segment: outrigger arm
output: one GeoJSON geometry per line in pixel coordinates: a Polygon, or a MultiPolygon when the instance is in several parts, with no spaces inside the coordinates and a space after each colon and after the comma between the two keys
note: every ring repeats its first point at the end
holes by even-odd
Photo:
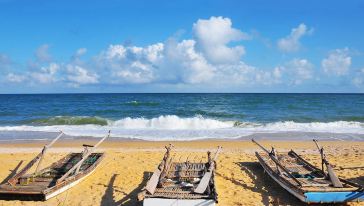
{"type": "Polygon", "coordinates": [[[165,147],[167,151],[166,152],[161,163],[158,166],[154,172],[152,176],[147,183],[147,184],[145,188],[150,194],[154,194],[156,188],[159,182],[161,175],[163,176],[162,172],[164,171],[167,166],[167,165],[171,163],[170,154],[170,152],[174,145],[170,144],[169,145],[165,147]]]}
{"type": "Polygon", "coordinates": [[[209,161],[210,165],[210,166],[207,172],[205,173],[200,182],[194,191],[195,193],[202,194],[205,192],[208,186],[213,172],[215,168],[215,162],[217,159],[217,157],[220,152],[222,148],[222,147],[219,146],[215,154],[213,159],[209,161]]]}
{"type": "Polygon", "coordinates": [[[267,153],[271,159],[277,166],[278,167],[279,167],[290,177],[300,186],[302,186],[302,184],[297,178],[293,176],[289,170],[280,163],[280,162],[272,152],[270,152],[265,148],[253,139],[252,138],[252,142],[253,142],[258,145],[261,149],[267,153]]]}
{"type": "Polygon", "coordinates": [[[19,178],[25,174],[32,166],[38,162],[38,164],[36,168],[35,174],[37,174],[39,170],[41,164],[43,160],[43,158],[48,148],[49,148],[64,134],[61,130],[60,133],[56,138],[52,140],[52,142],[47,145],[45,145],[40,153],[32,160],[18,173],[8,180],[8,183],[13,186],[17,183],[19,178]]]}
{"type": "Polygon", "coordinates": [[[320,153],[322,162],[322,170],[324,173],[325,175],[324,169],[324,165],[323,167],[324,163],[327,169],[328,175],[328,176],[331,181],[332,182],[334,187],[342,188],[343,186],[338,177],[335,173],[332,167],[328,161],[327,162],[326,155],[324,153],[324,148],[319,146],[318,141],[315,139],[313,139],[313,140],[317,147],[320,153]]]}
{"type": "Polygon", "coordinates": [[[57,183],[61,182],[66,178],[72,174],[74,171],[76,175],[78,173],[81,166],[84,161],[91,155],[95,148],[97,148],[106,138],[110,137],[110,130],[107,135],[101,139],[98,143],[93,146],[89,145],[85,145],[84,144],[85,148],[82,154],[82,159],[79,161],[69,170],[60,178],[57,181],[57,183]]]}

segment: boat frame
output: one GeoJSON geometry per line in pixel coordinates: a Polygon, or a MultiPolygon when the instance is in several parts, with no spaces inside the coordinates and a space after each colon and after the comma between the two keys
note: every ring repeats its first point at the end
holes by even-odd
{"type": "MultiPolygon", "coordinates": [[[[272,165],[268,165],[267,161],[271,161],[272,157],[266,153],[260,153],[256,152],[255,154],[259,162],[263,168],[266,173],[276,182],[283,188],[303,202],[310,203],[340,203],[354,201],[361,202],[359,201],[364,201],[364,188],[360,185],[344,179],[342,178],[338,178],[344,186],[343,188],[336,188],[332,186],[321,184],[323,185],[313,185],[307,184],[307,182],[300,178],[291,177],[285,173],[288,176],[284,176],[279,173],[278,164],[276,169],[272,169],[272,165]],[[299,184],[292,179],[295,178],[299,183],[299,184]]],[[[287,154],[283,154],[277,155],[279,157],[286,156],[294,159],[298,161],[302,166],[315,173],[320,180],[319,176],[320,177],[327,180],[328,176],[323,170],[316,167],[305,160],[295,152],[291,149],[287,154]]]]}
{"type": "Polygon", "coordinates": [[[110,136],[110,131],[109,134],[103,138],[94,146],[84,144],[84,150],[80,153],[70,153],[56,162],[52,163],[49,167],[39,170],[41,162],[44,156],[46,149],[52,145],[62,134],[52,141],[51,144],[45,146],[40,154],[38,155],[31,161],[19,172],[11,178],[5,183],[0,186],[0,199],[9,200],[19,200],[42,201],[47,200],[71,188],[79,183],[93,173],[103,159],[104,157],[104,153],[97,152],[93,152],[94,149],[103,142],[106,138],[110,136]],[[37,161],[38,163],[35,172],[30,174],[26,174],[37,161]]]}
{"type": "Polygon", "coordinates": [[[202,162],[197,163],[188,161],[188,157],[185,162],[174,162],[172,157],[170,155],[172,145],[166,146],[166,152],[161,162],[147,183],[146,187],[138,194],[138,200],[143,202],[143,206],[177,205],[184,206],[195,205],[214,206],[218,201],[218,197],[215,185],[215,181],[214,179],[215,175],[216,159],[221,148],[219,147],[213,159],[211,156],[211,152],[208,152],[208,161],[204,163],[202,162]],[[183,186],[183,184],[191,184],[187,187],[183,186]],[[201,188],[199,192],[197,188],[201,188]]]}

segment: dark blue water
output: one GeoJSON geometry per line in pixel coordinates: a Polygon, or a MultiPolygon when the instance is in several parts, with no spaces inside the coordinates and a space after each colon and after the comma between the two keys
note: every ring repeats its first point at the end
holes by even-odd
{"type": "Polygon", "coordinates": [[[339,124],[340,130],[344,129],[346,123],[355,123],[356,132],[364,131],[362,127],[364,120],[364,94],[359,94],[37,94],[33,95],[0,95],[0,130],[42,130],[51,131],[66,125],[72,126],[80,132],[80,128],[76,128],[75,125],[80,126],[86,125],[90,128],[111,127],[120,131],[125,130],[151,129],[158,130],[184,130],[241,128],[267,128],[268,125],[273,130],[278,127],[277,123],[302,126],[309,125],[313,123],[320,123],[320,129],[324,128],[326,124],[339,124]]]}
{"type": "MultiPolygon", "coordinates": [[[[208,118],[264,123],[282,121],[292,121],[305,123],[312,122],[353,121],[364,122],[364,95],[360,94],[39,94],[35,95],[0,95],[0,125],[20,125],[24,124],[37,125],[47,125],[47,119],[57,116],[76,116],[101,117],[109,119],[116,120],[128,117],[134,118],[138,117],[153,118],[163,115],[176,115],[180,117],[192,117],[199,115],[208,118]]],[[[50,124],[56,124],[56,122],[50,122],[50,124]]]]}

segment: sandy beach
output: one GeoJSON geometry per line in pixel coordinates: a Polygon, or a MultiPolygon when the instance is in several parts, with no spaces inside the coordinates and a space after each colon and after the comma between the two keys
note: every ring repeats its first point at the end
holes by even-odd
{"type": "MultiPolygon", "coordinates": [[[[217,162],[216,180],[219,197],[219,205],[302,205],[299,201],[265,175],[253,152],[259,148],[249,141],[202,141],[168,142],[126,141],[107,141],[98,149],[106,152],[106,157],[96,171],[88,178],[73,188],[45,202],[19,201],[0,201],[0,205],[135,205],[142,205],[137,200],[137,194],[145,185],[148,179],[160,161],[164,153],[164,145],[171,143],[176,147],[174,154],[184,159],[190,155],[189,159],[198,161],[205,158],[207,150],[214,150],[219,145],[223,147],[223,151],[217,162]]],[[[328,158],[334,166],[339,176],[360,184],[364,184],[364,142],[346,141],[327,141],[321,143],[326,149],[328,158]]],[[[19,163],[23,161],[22,166],[39,152],[44,142],[28,142],[8,143],[4,142],[0,144],[0,161],[2,165],[0,172],[0,179],[4,180],[10,175],[19,163]]],[[[264,146],[274,145],[280,153],[292,148],[311,162],[319,167],[320,159],[312,141],[261,141],[264,146]]],[[[44,166],[63,156],[69,151],[81,151],[82,139],[73,141],[61,141],[50,150],[46,157],[44,166]]],[[[347,205],[363,205],[363,203],[350,203],[347,205]]]]}

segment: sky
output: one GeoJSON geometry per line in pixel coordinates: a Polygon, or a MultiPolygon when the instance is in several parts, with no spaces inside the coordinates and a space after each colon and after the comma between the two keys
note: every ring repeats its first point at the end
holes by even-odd
{"type": "Polygon", "coordinates": [[[296,92],[307,92],[360,93],[364,92],[364,1],[320,1],[314,0],[296,1],[284,0],[270,1],[254,0],[240,1],[224,0],[196,1],[186,0],[182,1],[170,0],[141,1],[51,0],[0,0],[0,93],[67,93],[122,92],[296,92]]]}

